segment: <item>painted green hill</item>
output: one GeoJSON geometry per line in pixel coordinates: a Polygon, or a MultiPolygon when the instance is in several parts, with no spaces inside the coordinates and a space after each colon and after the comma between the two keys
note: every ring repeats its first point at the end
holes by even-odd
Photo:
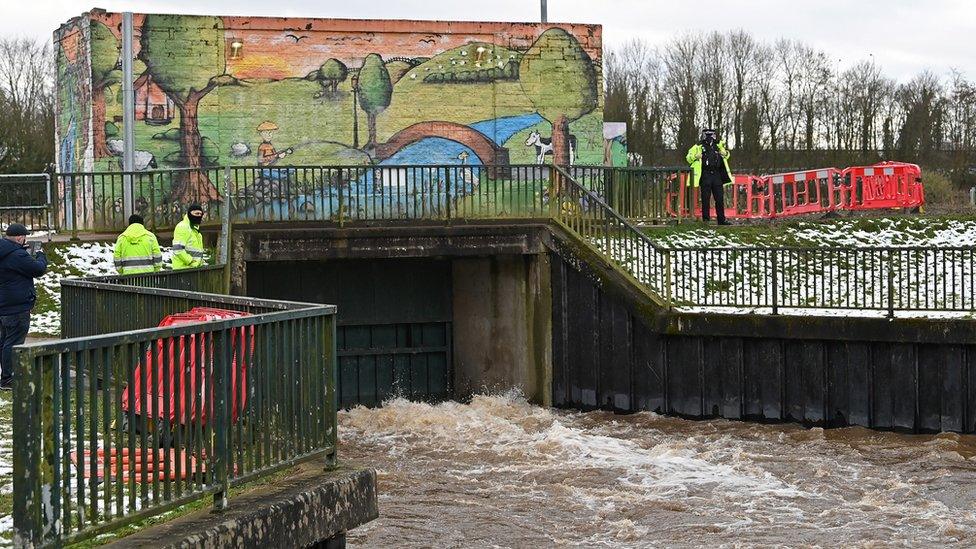
{"type": "Polygon", "coordinates": [[[395,84],[391,104],[378,118],[378,137],[382,141],[403,128],[418,122],[434,120],[447,120],[466,124],[499,117],[531,113],[534,109],[522,90],[517,78],[513,78],[509,61],[517,61],[520,54],[505,47],[482,42],[472,42],[465,45],[443,52],[409,71],[395,84]]]}

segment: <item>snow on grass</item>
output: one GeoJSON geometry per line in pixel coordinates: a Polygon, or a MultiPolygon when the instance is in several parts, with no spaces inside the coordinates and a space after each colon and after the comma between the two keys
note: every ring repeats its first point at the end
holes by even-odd
{"type": "Polygon", "coordinates": [[[916,246],[965,247],[976,245],[976,219],[964,219],[913,217],[909,218],[869,218],[841,219],[829,221],[804,221],[780,224],[748,225],[718,228],[714,226],[707,227],[655,229],[647,231],[653,240],[662,246],[671,248],[720,247],[741,247],[745,246],[766,247],[908,247],[916,246]]]}
{"type": "Polygon", "coordinates": [[[37,279],[35,285],[38,297],[31,319],[31,334],[57,336],[60,330],[60,281],[65,278],[93,276],[102,276],[116,273],[113,262],[112,251],[112,244],[100,242],[56,244],[46,246],[45,250],[48,261],[48,270],[43,276],[37,279]]]}
{"type": "MultiPolygon", "coordinates": [[[[60,331],[60,280],[67,278],[113,275],[117,274],[113,261],[113,243],[101,242],[51,244],[44,247],[49,261],[48,271],[36,281],[38,300],[31,318],[31,334],[57,337],[60,331]]],[[[171,259],[171,249],[162,248],[164,264],[169,264],[171,259]]]]}
{"type": "MultiPolygon", "coordinates": [[[[831,222],[802,222],[779,226],[711,227],[655,229],[647,233],[663,250],[637,245],[635,239],[620,238],[610,242],[609,251],[616,261],[654,291],[688,312],[769,313],[775,301],[782,314],[884,316],[889,306],[901,311],[898,316],[973,318],[976,307],[976,220],[913,218],[835,220],[831,222]],[[772,252],[771,247],[786,247],[792,249],[772,252]],[[879,246],[891,250],[867,250],[879,246]]],[[[594,245],[607,252],[607,243],[595,240],[594,245]]]]}

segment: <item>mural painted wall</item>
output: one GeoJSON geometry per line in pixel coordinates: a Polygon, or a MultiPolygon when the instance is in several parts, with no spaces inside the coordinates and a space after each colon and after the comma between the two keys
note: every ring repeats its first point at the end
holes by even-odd
{"type": "MultiPolygon", "coordinates": [[[[288,165],[501,164],[549,163],[554,158],[573,164],[603,164],[605,157],[602,113],[601,27],[597,25],[348,20],[152,15],[135,15],[136,134],[137,168],[198,168],[221,165],[283,166],[288,165]]],[[[120,14],[95,10],[65,24],[55,35],[59,69],[58,162],[61,170],[118,170],[121,156],[120,14]]],[[[215,198],[214,184],[199,172],[171,191],[177,195],[215,198]]]]}
{"type": "MultiPolygon", "coordinates": [[[[91,32],[90,21],[87,17],[79,17],[62,26],[54,35],[57,77],[56,104],[56,164],[61,171],[89,171],[93,168],[92,101],[92,75],[90,61],[91,32]]],[[[91,194],[89,189],[85,192],[81,189],[69,188],[66,193],[63,180],[59,180],[59,196],[65,197],[63,207],[65,216],[72,218],[75,210],[84,211],[82,201],[91,194]]]]}

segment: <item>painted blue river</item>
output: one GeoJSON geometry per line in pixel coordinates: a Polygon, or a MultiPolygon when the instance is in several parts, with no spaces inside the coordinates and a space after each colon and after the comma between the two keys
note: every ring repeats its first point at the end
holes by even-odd
{"type": "MultiPolygon", "coordinates": [[[[471,148],[452,140],[440,137],[428,137],[405,147],[374,167],[365,167],[350,174],[352,180],[341,185],[327,182],[295,182],[301,170],[282,168],[269,168],[261,171],[265,174],[252,188],[252,203],[240,215],[246,219],[328,219],[341,212],[345,218],[381,218],[411,217],[417,214],[436,215],[444,212],[450,202],[459,197],[472,193],[481,181],[483,162],[471,148]],[[300,194],[291,189],[306,188],[300,194]],[[452,168],[426,166],[457,166],[452,168]]],[[[516,134],[545,120],[538,113],[504,117],[474,123],[469,126],[481,133],[502,147],[516,134]]]]}

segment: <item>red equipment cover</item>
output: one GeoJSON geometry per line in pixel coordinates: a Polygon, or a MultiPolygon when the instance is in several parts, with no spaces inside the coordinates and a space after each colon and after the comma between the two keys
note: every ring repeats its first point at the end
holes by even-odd
{"type": "MultiPolygon", "coordinates": [[[[132,408],[141,419],[162,419],[168,410],[170,424],[184,424],[198,420],[204,424],[213,412],[212,375],[214,349],[210,334],[202,331],[198,333],[173,338],[159,339],[152,344],[154,348],[147,349],[144,358],[134,369],[134,387],[126,387],[121,398],[121,409],[127,413],[132,408]],[[205,363],[198,367],[198,357],[205,356],[205,363]],[[130,389],[135,392],[130,399],[130,389]]],[[[254,326],[235,328],[230,331],[233,354],[231,369],[231,421],[236,422],[247,401],[247,364],[254,352],[254,326]]],[[[201,307],[196,307],[187,312],[168,315],[159,324],[159,328],[193,323],[223,320],[251,316],[247,312],[201,307]]]]}

